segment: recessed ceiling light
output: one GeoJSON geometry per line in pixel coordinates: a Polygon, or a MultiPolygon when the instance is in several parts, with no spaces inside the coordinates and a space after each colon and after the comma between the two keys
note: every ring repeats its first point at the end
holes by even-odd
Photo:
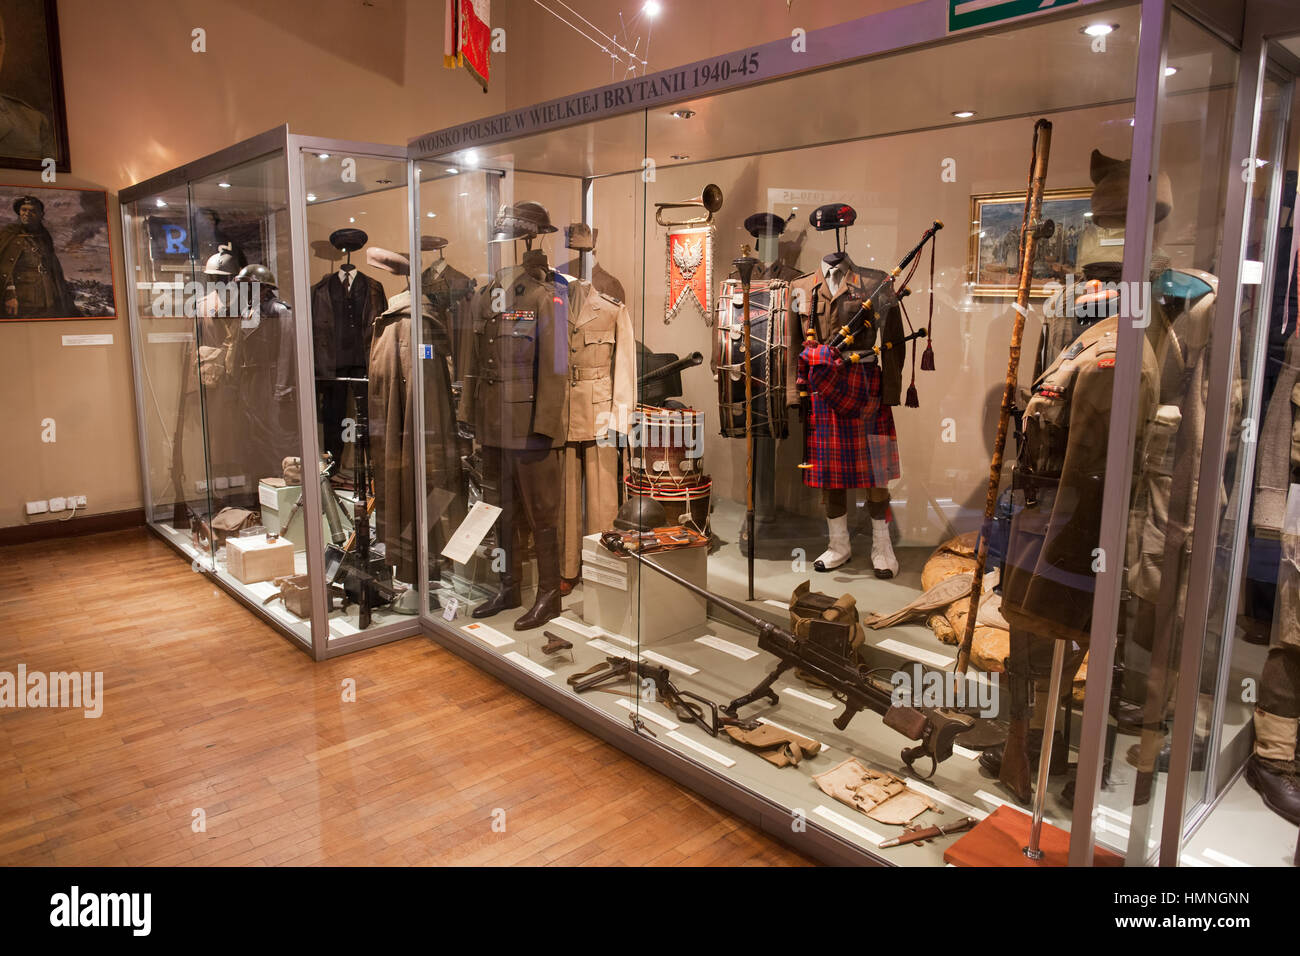
{"type": "Polygon", "coordinates": [[[472,149],[467,151],[466,151],[463,157],[463,164],[472,167],[476,167],[479,163],[479,156],[476,150],[472,149]]]}
{"type": "Polygon", "coordinates": [[[956,118],[964,119],[966,118],[970,118],[976,115],[976,112],[971,110],[963,110],[959,111],[955,111],[951,114],[956,118]]]}
{"type": "Polygon", "coordinates": [[[1093,212],[1089,211],[1087,211],[1083,213],[1083,217],[1086,218],[1092,218],[1093,216],[1093,212]]]}
{"type": "Polygon", "coordinates": [[[1177,67],[1171,66],[1167,66],[1165,69],[1164,74],[1166,77],[1170,77],[1174,75],[1179,71],[1177,67]]]}
{"type": "Polygon", "coordinates": [[[459,170],[457,167],[445,167],[445,173],[453,175],[458,174],[459,170]]]}
{"type": "Polygon", "coordinates": [[[462,192],[458,195],[461,197],[466,197],[470,194],[467,192],[462,192]]]}
{"type": "Polygon", "coordinates": [[[434,218],[436,217],[436,213],[432,212],[429,212],[425,215],[429,218],[434,218]]]}
{"type": "Polygon", "coordinates": [[[355,217],[349,217],[349,223],[355,223],[355,217]]]}
{"type": "Polygon", "coordinates": [[[642,9],[646,16],[653,19],[659,15],[662,11],[662,4],[656,0],[646,0],[642,9]]]}
{"type": "Polygon", "coordinates": [[[669,159],[681,161],[689,159],[689,154],[671,154],[669,159]]]}
{"type": "Polygon", "coordinates": [[[1091,37],[1101,37],[1106,36],[1119,29],[1119,25],[1112,23],[1093,23],[1082,28],[1081,32],[1091,37]]]}
{"type": "Polygon", "coordinates": [[[319,153],[318,156],[321,160],[325,160],[330,158],[330,154],[326,153],[319,153]]]}
{"type": "Polygon", "coordinates": [[[161,208],[166,207],[167,203],[163,199],[159,198],[156,201],[156,207],[161,208]]]}
{"type": "Polygon", "coordinates": [[[671,111],[670,114],[673,118],[682,119],[688,119],[696,115],[695,111],[686,108],[682,108],[671,111]]]}
{"type": "Polygon", "coordinates": [[[316,201],[317,197],[314,193],[309,192],[306,197],[308,202],[312,202],[316,201]]]}
{"type": "Polygon", "coordinates": [[[226,189],[231,188],[231,184],[228,182],[219,182],[217,185],[221,188],[226,189]]]}

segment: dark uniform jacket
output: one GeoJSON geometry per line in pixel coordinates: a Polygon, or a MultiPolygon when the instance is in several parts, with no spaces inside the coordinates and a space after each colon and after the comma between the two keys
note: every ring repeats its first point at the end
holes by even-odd
{"type": "MultiPolygon", "coordinates": [[[[797,359],[807,343],[807,332],[812,329],[819,344],[826,343],[838,329],[835,316],[845,297],[869,295],[888,274],[876,269],[855,267],[848,274],[837,294],[832,297],[819,270],[799,277],[790,283],[791,335],[786,361],[787,406],[799,405],[797,359]]],[[[905,355],[904,326],[900,307],[892,289],[883,288],[874,300],[876,328],[874,344],[881,347],[880,362],[882,377],[882,406],[896,406],[901,403],[901,382],[905,355]]]]}
{"type": "Polygon", "coordinates": [[[474,344],[474,321],[472,309],[476,281],[442,260],[425,269],[421,276],[421,288],[429,309],[448,338],[452,380],[464,383],[472,359],[474,344]]]}
{"type": "Polygon", "coordinates": [[[495,279],[475,295],[475,352],[466,384],[466,401],[478,441],[485,446],[515,449],[563,446],[567,435],[567,393],[569,386],[569,330],[557,327],[557,288],[552,273],[540,266],[511,266],[500,271],[495,279]]]}
{"type": "Polygon", "coordinates": [[[17,317],[76,317],[80,315],[72,292],[66,280],[49,233],[43,226],[30,233],[19,224],[12,223],[0,228],[0,301],[14,297],[18,300],[17,317]]]}
{"type": "Polygon", "coordinates": [[[368,363],[375,318],[387,309],[387,300],[382,285],[376,280],[357,271],[346,294],[337,272],[333,272],[318,282],[311,290],[312,328],[316,378],[331,379],[337,377],[341,370],[364,370],[368,363]]]}
{"type": "Polygon", "coordinates": [[[241,457],[253,471],[253,480],[282,475],[282,458],[302,455],[297,413],[295,375],[296,370],[294,317],[288,305],[279,299],[254,308],[254,314],[240,320],[240,326],[232,341],[228,356],[229,368],[238,381],[238,399],[243,421],[245,447],[241,457]]]}
{"type": "MultiPolygon", "coordinates": [[[[435,343],[433,357],[423,362],[423,395],[416,397],[412,373],[411,308],[408,290],[394,296],[387,311],[377,318],[368,371],[371,452],[374,470],[378,540],[384,543],[389,560],[396,565],[397,578],[405,582],[415,582],[418,570],[415,542],[416,509],[415,449],[422,448],[425,458],[430,558],[435,561],[461,518],[461,472],[445,352],[435,343]],[[423,403],[425,422],[423,441],[416,431],[416,400],[423,403]]],[[[445,340],[434,327],[430,303],[425,299],[423,342],[439,343],[445,340]]]]}

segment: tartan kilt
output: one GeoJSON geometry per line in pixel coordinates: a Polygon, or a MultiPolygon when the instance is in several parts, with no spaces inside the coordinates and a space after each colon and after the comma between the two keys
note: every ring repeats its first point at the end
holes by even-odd
{"type": "Polygon", "coordinates": [[[805,425],[806,461],[813,467],[803,469],[804,483],[809,487],[837,489],[844,488],[883,487],[901,474],[895,427],[891,407],[882,402],[882,374],[878,363],[864,364],[848,363],[826,346],[817,346],[805,350],[801,360],[809,387],[809,415],[805,425]]]}

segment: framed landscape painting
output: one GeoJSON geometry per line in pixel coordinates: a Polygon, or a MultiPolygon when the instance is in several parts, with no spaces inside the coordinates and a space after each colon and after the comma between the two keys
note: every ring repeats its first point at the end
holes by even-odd
{"type": "MultiPolygon", "coordinates": [[[[968,259],[968,276],[976,296],[1014,297],[1017,290],[1019,266],[1019,235],[1024,212],[1025,196],[1020,192],[975,195],[971,197],[970,236],[968,259]]],[[[1079,275],[1078,254],[1085,236],[1092,229],[1091,188],[1047,190],[1044,194],[1042,218],[1052,220],[1055,226],[1053,235],[1036,243],[1031,293],[1035,297],[1046,297],[1050,286],[1059,287],[1068,275],[1079,275]]]]}

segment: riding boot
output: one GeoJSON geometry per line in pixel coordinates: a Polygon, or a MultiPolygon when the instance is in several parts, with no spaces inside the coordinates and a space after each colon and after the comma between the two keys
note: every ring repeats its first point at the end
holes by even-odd
{"type": "Polygon", "coordinates": [[[470,615],[474,618],[481,618],[490,617],[507,610],[519,607],[522,603],[521,598],[519,581],[509,572],[504,572],[500,579],[500,589],[492,598],[475,608],[470,615]]]}
{"type": "Polygon", "coordinates": [[[553,528],[544,530],[534,530],[534,540],[537,559],[538,587],[534,603],[528,612],[514,623],[514,630],[526,630],[539,627],[560,614],[562,610],[561,593],[561,581],[557,530],[553,528]]]}

